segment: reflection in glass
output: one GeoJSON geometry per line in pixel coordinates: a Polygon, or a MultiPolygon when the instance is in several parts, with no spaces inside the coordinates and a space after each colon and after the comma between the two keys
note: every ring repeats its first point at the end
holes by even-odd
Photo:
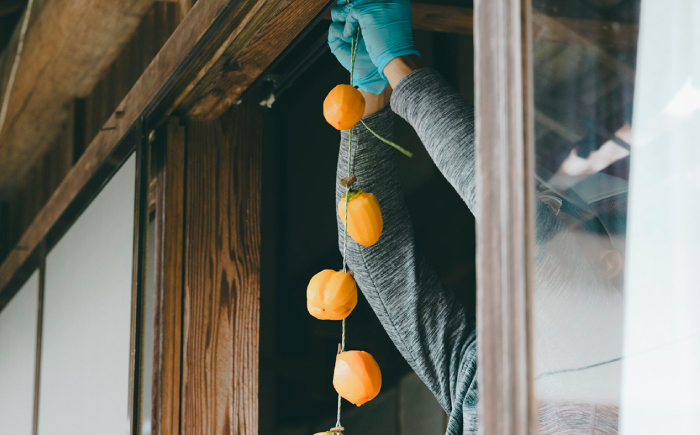
{"type": "Polygon", "coordinates": [[[534,368],[540,434],[601,433],[697,433],[700,422],[700,232],[697,225],[700,208],[700,57],[699,5],[692,2],[666,2],[659,0],[533,0],[536,183],[537,189],[536,222],[537,239],[534,305],[534,368]]]}

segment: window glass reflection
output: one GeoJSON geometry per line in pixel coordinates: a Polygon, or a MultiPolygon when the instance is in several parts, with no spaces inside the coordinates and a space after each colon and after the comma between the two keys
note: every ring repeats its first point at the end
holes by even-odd
{"type": "Polygon", "coordinates": [[[700,33],[693,24],[700,20],[700,6],[687,2],[623,0],[537,0],[533,2],[537,243],[534,303],[535,386],[539,409],[539,433],[627,433],[631,434],[694,433],[700,425],[700,274],[700,235],[696,221],[700,211],[700,153],[697,140],[700,129],[700,33]]]}

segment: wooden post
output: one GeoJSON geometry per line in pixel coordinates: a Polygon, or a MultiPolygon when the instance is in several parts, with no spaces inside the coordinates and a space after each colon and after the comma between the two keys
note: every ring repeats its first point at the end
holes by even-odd
{"type": "Polygon", "coordinates": [[[256,435],[258,430],[258,375],[260,268],[260,214],[261,188],[262,108],[252,100],[229,111],[214,121],[189,121],[187,128],[187,144],[185,226],[185,277],[182,408],[182,434],[225,434],[256,435]]]}
{"type": "Polygon", "coordinates": [[[173,117],[168,120],[167,124],[156,133],[155,157],[157,161],[157,178],[155,224],[156,236],[156,299],[154,357],[153,384],[152,431],[153,435],[178,435],[180,424],[180,397],[182,342],[182,302],[184,291],[183,275],[185,184],[185,128],[181,126],[178,118],[173,117]]]}
{"type": "Polygon", "coordinates": [[[480,434],[535,434],[536,421],[531,359],[530,318],[534,271],[532,259],[534,240],[533,106],[531,52],[531,6],[529,0],[475,1],[474,19],[476,144],[478,209],[477,214],[477,318],[479,382],[480,434]]]}

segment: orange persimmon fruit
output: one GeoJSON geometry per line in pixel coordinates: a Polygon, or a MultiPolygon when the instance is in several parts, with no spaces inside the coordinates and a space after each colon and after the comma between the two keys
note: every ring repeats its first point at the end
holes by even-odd
{"type": "Polygon", "coordinates": [[[307,288],[307,308],[310,314],[314,317],[321,320],[341,320],[347,317],[356,306],[358,300],[356,283],[353,278],[349,273],[327,269],[320,272],[312,277],[307,288]]]}
{"type": "Polygon", "coordinates": [[[352,403],[359,406],[373,399],[380,391],[382,382],[380,369],[374,358],[369,353],[362,351],[345,351],[337,354],[333,380],[333,384],[336,391],[340,396],[352,403]]]}
{"type": "Polygon", "coordinates": [[[365,107],[365,100],[360,91],[349,85],[341,84],[332,89],[324,100],[323,107],[324,116],[328,123],[339,130],[347,130],[353,127],[361,118],[364,113],[365,107]]]}
{"type": "MultiPolygon", "coordinates": [[[[361,190],[353,190],[349,192],[347,213],[349,223],[347,227],[348,234],[359,244],[365,246],[370,246],[375,244],[379,239],[383,230],[383,219],[378,201],[374,194],[365,192],[361,190]]],[[[345,194],[338,203],[338,213],[343,224],[345,226],[346,205],[345,194]]]]}

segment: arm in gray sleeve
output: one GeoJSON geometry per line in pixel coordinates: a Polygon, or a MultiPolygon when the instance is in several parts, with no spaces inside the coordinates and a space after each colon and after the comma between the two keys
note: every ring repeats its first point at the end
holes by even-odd
{"type": "MultiPolygon", "coordinates": [[[[460,433],[464,408],[470,408],[476,416],[476,362],[475,323],[454,296],[441,282],[416,251],[413,227],[401,192],[395,158],[405,158],[392,148],[378,140],[363,125],[359,124],[353,130],[353,171],[357,178],[354,188],[374,193],[379,201],[384,221],[383,232],[378,242],[370,247],[360,246],[348,236],[347,257],[349,268],[355,272],[355,279],[393,342],[414,370],[431,390],[450,417],[451,433],[460,433]]],[[[387,139],[392,139],[393,113],[387,108],[364,120],[369,127],[387,139]]],[[[342,131],[338,165],[338,178],[347,177],[348,131],[342,131]]],[[[344,226],[338,218],[339,247],[342,253],[344,226]]],[[[336,205],[345,192],[345,188],[336,183],[336,205]]],[[[352,314],[348,326],[352,331],[352,314]]]]}
{"type": "Polygon", "coordinates": [[[428,68],[424,68],[414,71],[402,79],[395,88],[391,97],[391,106],[395,113],[401,116],[414,128],[437,167],[465,202],[474,215],[477,215],[475,187],[476,183],[474,136],[474,110],[435,70],[428,68]]]}

